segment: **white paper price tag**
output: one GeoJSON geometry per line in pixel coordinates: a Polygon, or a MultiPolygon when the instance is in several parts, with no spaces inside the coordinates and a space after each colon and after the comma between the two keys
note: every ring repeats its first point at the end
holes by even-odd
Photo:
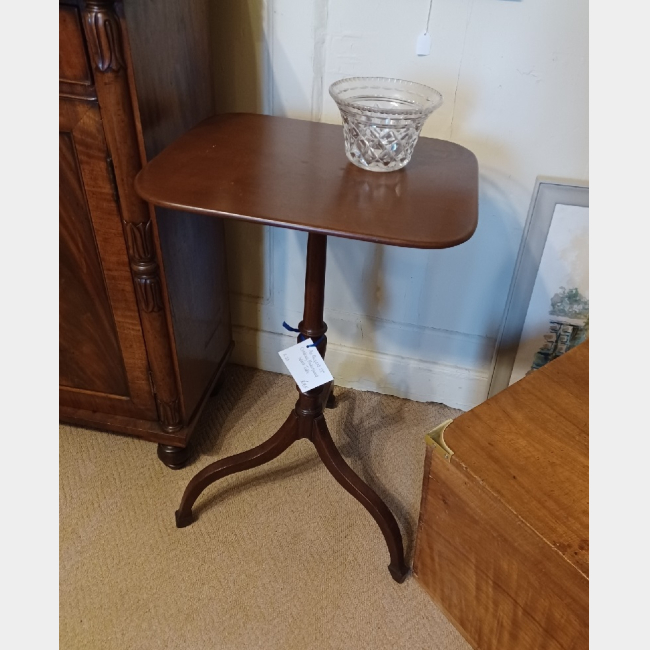
{"type": "Polygon", "coordinates": [[[431,36],[429,32],[425,31],[419,35],[416,44],[416,54],[419,56],[426,56],[430,54],[431,50],[431,36]]]}
{"type": "Polygon", "coordinates": [[[333,381],[333,377],[316,347],[306,347],[313,343],[311,339],[307,339],[302,342],[279,352],[280,357],[285,364],[301,391],[305,392],[329,382],[333,381]]]}

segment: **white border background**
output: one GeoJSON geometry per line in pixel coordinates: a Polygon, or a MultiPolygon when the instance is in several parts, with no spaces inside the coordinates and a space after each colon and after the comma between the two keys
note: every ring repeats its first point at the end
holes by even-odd
{"type": "MultiPolygon", "coordinates": [[[[645,5],[592,3],[590,14],[591,175],[590,179],[591,255],[590,347],[592,358],[591,499],[591,648],[607,650],[645,647],[647,639],[649,449],[647,344],[644,323],[650,247],[647,189],[650,134],[647,110],[647,22],[643,16],[645,5]],[[628,305],[639,325],[615,347],[612,338],[618,312],[610,307],[614,303],[628,305]]],[[[58,188],[54,122],[57,109],[55,2],[36,7],[10,2],[3,7],[2,53],[5,64],[3,115],[3,231],[0,246],[3,318],[3,422],[4,444],[2,452],[4,637],[6,647],[54,647],[58,634],[58,396],[57,221],[55,217],[58,188]]]]}

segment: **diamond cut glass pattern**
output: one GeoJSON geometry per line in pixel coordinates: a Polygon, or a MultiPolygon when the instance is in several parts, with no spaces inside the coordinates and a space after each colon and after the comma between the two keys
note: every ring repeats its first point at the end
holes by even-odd
{"type": "Polygon", "coordinates": [[[422,127],[430,114],[442,104],[442,95],[437,91],[421,84],[402,80],[376,77],[357,77],[338,81],[331,85],[329,90],[342,115],[346,156],[352,163],[364,169],[383,172],[397,170],[405,166],[410,160],[422,127]]]}

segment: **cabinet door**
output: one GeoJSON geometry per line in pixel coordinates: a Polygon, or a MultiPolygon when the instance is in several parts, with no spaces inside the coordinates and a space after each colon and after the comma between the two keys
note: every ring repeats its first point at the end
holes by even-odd
{"type": "Polygon", "coordinates": [[[112,177],[112,167],[105,141],[99,109],[93,101],[60,98],[60,240],[59,255],[60,293],[60,404],[65,408],[155,420],[157,416],[149,376],[146,353],[122,227],[118,197],[112,177]]]}

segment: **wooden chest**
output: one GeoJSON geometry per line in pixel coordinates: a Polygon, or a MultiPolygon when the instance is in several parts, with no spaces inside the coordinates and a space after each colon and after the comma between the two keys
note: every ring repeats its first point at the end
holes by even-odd
{"type": "Polygon", "coordinates": [[[413,574],[473,647],[483,650],[573,649],[588,648],[588,341],[427,436],[427,450],[413,574]]]}

